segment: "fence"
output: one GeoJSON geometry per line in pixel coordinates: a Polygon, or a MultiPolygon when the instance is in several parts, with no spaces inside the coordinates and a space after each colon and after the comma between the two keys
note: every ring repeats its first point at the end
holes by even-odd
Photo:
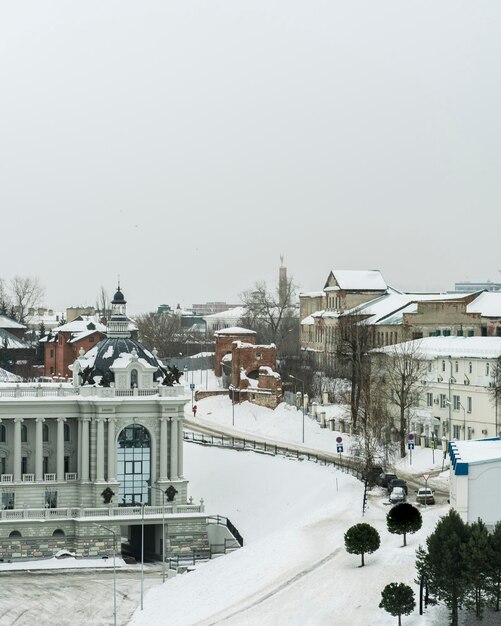
{"type": "Polygon", "coordinates": [[[313,453],[277,444],[272,444],[262,441],[256,441],[252,439],[200,433],[191,431],[184,431],[184,440],[202,445],[214,446],[239,450],[249,450],[257,453],[268,454],[275,456],[282,456],[299,460],[305,460],[327,466],[331,466],[339,469],[344,472],[349,473],[363,481],[362,463],[356,459],[351,460],[346,458],[337,459],[333,454],[317,452],[313,453]]]}

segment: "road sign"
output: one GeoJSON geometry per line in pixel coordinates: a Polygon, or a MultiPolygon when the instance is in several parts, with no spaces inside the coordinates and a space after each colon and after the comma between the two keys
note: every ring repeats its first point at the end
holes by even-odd
{"type": "Polygon", "coordinates": [[[194,390],[195,388],[195,384],[191,383],[190,386],[190,390],[194,390]]]}
{"type": "Polygon", "coordinates": [[[188,366],[186,363],[184,366],[184,371],[187,371],[188,370],[188,366]]]}
{"type": "Polygon", "coordinates": [[[341,444],[343,440],[341,436],[339,436],[336,438],[336,442],[339,444],[341,444]]]}
{"type": "Polygon", "coordinates": [[[429,481],[428,480],[430,476],[430,474],[423,474],[423,478],[425,481],[429,481]]]}
{"type": "Polygon", "coordinates": [[[343,446],[344,445],[341,444],[337,445],[337,451],[338,453],[342,453],[343,451],[343,446]]]}
{"type": "Polygon", "coordinates": [[[414,434],[410,433],[408,436],[408,440],[411,441],[414,439],[414,434]]]}
{"type": "Polygon", "coordinates": [[[408,448],[409,450],[413,450],[415,448],[415,444],[413,442],[409,441],[408,444],[408,448]]]}

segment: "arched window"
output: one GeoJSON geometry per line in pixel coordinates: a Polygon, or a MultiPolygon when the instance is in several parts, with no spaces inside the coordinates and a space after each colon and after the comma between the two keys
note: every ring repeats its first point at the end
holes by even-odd
{"type": "Polygon", "coordinates": [[[65,535],[64,531],[61,529],[57,529],[53,531],[52,536],[55,537],[64,537],[65,535]]]}
{"type": "Polygon", "coordinates": [[[48,442],[49,440],[49,428],[47,424],[45,422],[42,426],[42,441],[44,442],[48,442]]]}
{"type": "Polygon", "coordinates": [[[138,372],[136,369],[132,369],[131,372],[131,387],[137,387],[138,385],[138,372]]]}
{"type": "Polygon", "coordinates": [[[21,427],[21,441],[22,443],[26,443],[28,440],[27,432],[27,428],[25,424],[22,424],[21,427]]]}
{"type": "Polygon", "coordinates": [[[5,425],[1,424],[0,425],[0,442],[5,442],[6,440],[6,430],[5,425]]]}
{"type": "Polygon", "coordinates": [[[142,426],[138,424],[131,424],[121,431],[118,439],[117,458],[117,477],[120,484],[119,491],[119,504],[123,506],[134,506],[141,502],[149,503],[150,498],[150,491],[148,487],[151,479],[151,470],[150,466],[151,454],[151,440],[149,432],[142,426]]]}
{"type": "Polygon", "coordinates": [[[64,440],[65,442],[69,442],[70,440],[70,428],[69,424],[65,423],[64,424],[64,440]]]}
{"type": "Polygon", "coordinates": [[[9,535],[9,538],[21,538],[22,536],[20,532],[16,530],[12,531],[11,532],[9,535]]]}

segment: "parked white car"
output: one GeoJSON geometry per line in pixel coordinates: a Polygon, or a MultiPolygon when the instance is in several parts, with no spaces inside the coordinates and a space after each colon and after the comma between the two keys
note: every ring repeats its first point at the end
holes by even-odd
{"type": "Polygon", "coordinates": [[[406,502],[406,496],[405,489],[402,487],[398,487],[398,486],[393,488],[390,494],[389,499],[391,503],[406,502]]]}

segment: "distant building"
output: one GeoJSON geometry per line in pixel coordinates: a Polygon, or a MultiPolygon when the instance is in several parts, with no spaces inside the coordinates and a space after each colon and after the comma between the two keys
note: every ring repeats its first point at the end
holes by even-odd
{"type": "Polygon", "coordinates": [[[484,282],[476,282],[464,281],[455,283],[455,292],[473,292],[485,290],[495,292],[501,292],[501,283],[492,282],[488,280],[484,282]]]}
{"type": "Polygon", "coordinates": [[[200,316],[205,316],[220,313],[229,309],[239,307],[239,304],[230,304],[223,302],[218,301],[216,302],[209,302],[202,304],[192,304],[192,311],[196,314],[200,316]]]}

